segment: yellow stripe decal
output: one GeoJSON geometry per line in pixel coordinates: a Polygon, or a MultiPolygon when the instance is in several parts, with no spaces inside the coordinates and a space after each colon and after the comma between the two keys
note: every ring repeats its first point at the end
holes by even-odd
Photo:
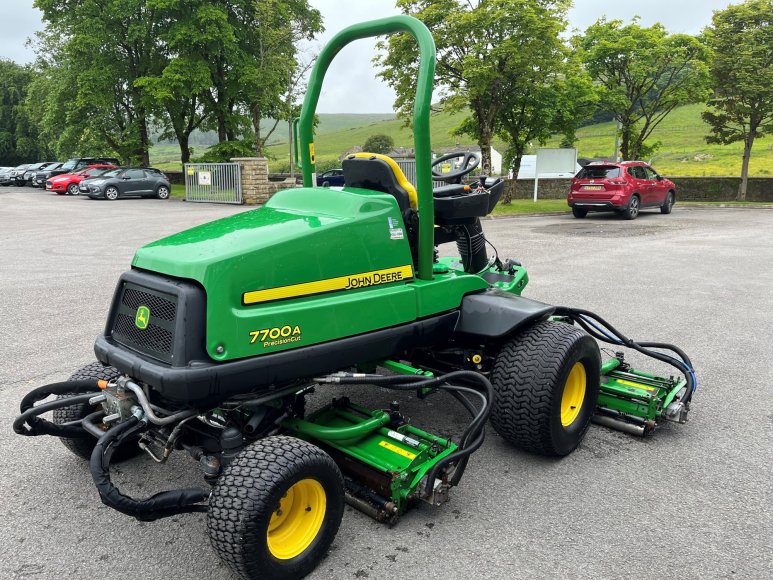
{"type": "Polygon", "coordinates": [[[653,387],[646,385],[625,380],[621,379],[615,379],[617,383],[635,387],[649,391],[657,391],[657,389],[653,387]]]}
{"type": "Polygon", "coordinates": [[[379,446],[383,447],[391,451],[409,459],[412,460],[416,458],[416,454],[412,453],[397,446],[387,441],[383,440],[379,442],[379,446]]]}
{"type": "Polygon", "coordinates": [[[397,267],[332,278],[268,289],[245,292],[243,296],[243,303],[247,305],[276,300],[292,298],[333,291],[354,289],[406,280],[413,277],[413,272],[411,264],[397,267]]]}

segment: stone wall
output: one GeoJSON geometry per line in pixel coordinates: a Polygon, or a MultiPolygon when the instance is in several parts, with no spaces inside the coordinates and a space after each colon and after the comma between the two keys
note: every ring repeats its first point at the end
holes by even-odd
{"type": "MultiPolygon", "coordinates": [[[[668,177],[675,183],[677,190],[677,200],[686,201],[702,201],[725,202],[735,200],[741,179],[734,177],[668,177]]],[[[748,181],[746,201],[773,203],[773,178],[761,177],[751,177],[748,181]]],[[[569,179],[539,179],[538,199],[566,199],[571,183],[569,179]]],[[[533,199],[534,179],[506,180],[506,193],[510,193],[513,199],[533,199]]]]}
{"type": "Polygon", "coordinates": [[[280,189],[295,187],[295,180],[287,179],[278,182],[269,180],[268,165],[268,160],[265,158],[232,158],[231,162],[239,164],[241,174],[242,196],[244,203],[250,205],[258,205],[264,203],[280,189]]]}

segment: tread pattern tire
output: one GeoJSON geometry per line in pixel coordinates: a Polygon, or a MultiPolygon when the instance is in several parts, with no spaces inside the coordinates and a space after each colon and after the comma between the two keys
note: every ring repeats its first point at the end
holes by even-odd
{"type": "Polygon", "coordinates": [[[572,210],[573,216],[580,219],[586,217],[588,213],[588,210],[583,208],[573,207],[572,210]]]}
{"type": "Polygon", "coordinates": [[[671,214],[674,202],[674,194],[669,191],[663,205],[659,208],[662,214],[671,214]]]}
{"type": "Polygon", "coordinates": [[[547,456],[563,456],[569,454],[579,445],[587,430],[597,403],[600,381],[600,356],[597,342],[583,331],[569,324],[543,321],[528,328],[504,344],[497,356],[491,374],[491,379],[495,392],[495,401],[491,417],[492,426],[506,440],[524,451],[547,456]],[[576,362],[581,362],[585,367],[587,379],[585,397],[580,412],[571,425],[564,427],[561,422],[561,403],[564,387],[569,373],[576,362]]]}
{"type": "MultiPolygon", "coordinates": [[[[70,376],[68,380],[92,379],[112,380],[120,376],[120,372],[113,367],[105,366],[99,362],[94,362],[78,370],[70,376]]],[[[53,411],[53,423],[58,424],[79,420],[91,413],[93,409],[86,402],[58,409],[53,411]]],[[[65,447],[75,455],[88,461],[96,443],[96,439],[92,437],[79,439],[62,438],[60,440],[65,447]]],[[[114,452],[113,461],[121,461],[137,455],[140,451],[138,446],[131,444],[124,444],[114,452]]],[[[67,395],[61,395],[56,398],[61,399],[67,395]]]]}
{"type": "Polygon", "coordinates": [[[332,458],[321,449],[303,440],[286,436],[271,436],[250,444],[224,469],[210,498],[207,526],[211,543],[215,551],[236,576],[245,580],[283,578],[300,578],[311,572],[326,554],[339,528],[344,508],[344,491],[342,475],[332,458]],[[306,478],[314,478],[322,484],[326,495],[326,510],[322,526],[309,547],[296,557],[288,560],[280,560],[272,556],[268,549],[267,532],[272,513],[276,510],[281,498],[294,483],[306,478]]]}

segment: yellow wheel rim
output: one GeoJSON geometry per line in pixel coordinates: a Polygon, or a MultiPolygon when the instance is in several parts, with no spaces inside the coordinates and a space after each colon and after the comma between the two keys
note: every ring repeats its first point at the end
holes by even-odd
{"type": "Polygon", "coordinates": [[[286,560],[294,558],[306,550],[311,544],[321,529],[324,520],[326,508],[326,495],[323,487],[318,481],[311,479],[303,479],[291,486],[272,515],[267,532],[267,542],[270,553],[277,559],[286,560]]]}
{"type": "Polygon", "coordinates": [[[568,427],[575,421],[578,416],[585,398],[587,378],[585,367],[581,362],[576,362],[572,368],[567,378],[562,395],[561,406],[561,422],[564,427],[568,427]]]}

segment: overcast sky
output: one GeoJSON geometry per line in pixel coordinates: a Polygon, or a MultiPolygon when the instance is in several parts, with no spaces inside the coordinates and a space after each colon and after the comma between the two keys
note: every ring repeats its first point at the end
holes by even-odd
{"type": "MultiPolygon", "coordinates": [[[[360,40],[348,46],[334,60],[327,74],[318,109],[322,113],[378,113],[391,112],[394,96],[391,90],[376,78],[370,61],[375,52],[374,41],[360,40]]],[[[713,11],[734,3],[729,0],[629,0],[625,2],[612,2],[608,0],[575,0],[575,5],[569,14],[570,28],[584,29],[604,14],[609,18],[629,20],[633,15],[639,15],[644,26],[660,21],[672,32],[696,33],[710,23],[713,11]]],[[[0,18],[4,25],[0,34],[0,57],[20,62],[32,62],[35,53],[25,47],[27,39],[43,27],[40,12],[32,8],[33,0],[0,0],[0,18]]],[[[320,46],[339,30],[351,24],[399,13],[392,0],[310,0],[311,4],[321,11],[326,29],[317,42],[320,46]]]]}

